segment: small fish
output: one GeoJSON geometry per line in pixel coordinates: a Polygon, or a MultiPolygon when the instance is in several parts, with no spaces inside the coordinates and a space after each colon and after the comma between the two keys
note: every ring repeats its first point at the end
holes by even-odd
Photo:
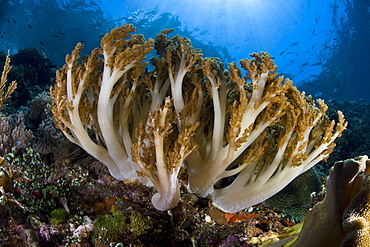
{"type": "Polygon", "coordinates": [[[304,63],[299,67],[303,67],[308,65],[308,62],[306,62],[304,63]]]}
{"type": "Polygon", "coordinates": [[[32,27],[29,23],[27,26],[31,29],[32,29],[32,27]]]}
{"type": "Polygon", "coordinates": [[[55,35],[57,34],[53,35],[53,37],[60,37],[60,35],[55,35]]]}
{"type": "Polygon", "coordinates": [[[312,34],[313,35],[315,35],[315,29],[313,29],[312,34]]]}
{"type": "Polygon", "coordinates": [[[299,42],[298,41],[293,43],[289,46],[296,46],[299,42]]]}
{"type": "Polygon", "coordinates": [[[311,64],[311,66],[318,66],[322,64],[321,62],[318,62],[311,64]]]}
{"type": "Polygon", "coordinates": [[[279,54],[280,57],[283,53],[284,54],[285,51],[283,51],[279,54]]]}
{"type": "Polygon", "coordinates": [[[14,20],[13,21],[16,25],[16,20],[14,20]]]}
{"type": "Polygon", "coordinates": [[[98,38],[100,39],[101,38],[106,34],[100,34],[98,38]]]}
{"type": "Polygon", "coordinates": [[[44,43],[41,41],[38,42],[43,46],[44,46],[44,43]]]}
{"type": "Polygon", "coordinates": [[[314,50],[315,46],[316,45],[312,45],[312,50],[314,50]]]}
{"type": "Polygon", "coordinates": [[[10,23],[10,19],[7,19],[8,25],[10,23]]]}
{"type": "Polygon", "coordinates": [[[64,33],[60,32],[57,33],[61,35],[64,36],[64,33]]]}

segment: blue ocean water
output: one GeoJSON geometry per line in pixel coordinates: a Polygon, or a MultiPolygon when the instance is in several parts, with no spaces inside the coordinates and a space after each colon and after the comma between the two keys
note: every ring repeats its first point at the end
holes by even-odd
{"type": "Polygon", "coordinates": [[[274,57],[280,73],[293,80],[298,87],[317,98],[355,101],[369,103],[370,80],[367,76],[369,64],[370,25],[370,2],[366,0],[294,0],[290,1],[278,0],[206,0],[198,1],[184,0],[180,1],[168,0],[135,1],[91,0],[20,0],[5,1],[1,0],[0,5],[0,50],[14,54],[21,48],[32,47],[40,49],[58,66],[63,66],[65,54],[70,53],[76,43],[81,42],[85,44],[84,52],[88,53],[99,44],[100,38],[111,29],[126,23],[132,23],[137,27],[137,31],[144,34],[146,38],[153,37],[164,28],[175,28],[177,33],[191,39],[194,47],[202,49],[205,56],[218,56],[226,63],[246,58],[253,52],[266,51],[274,57]]]}

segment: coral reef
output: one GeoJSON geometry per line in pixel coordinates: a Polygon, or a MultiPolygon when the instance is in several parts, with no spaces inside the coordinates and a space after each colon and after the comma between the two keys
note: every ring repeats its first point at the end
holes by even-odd
{"type": "MultiPolygon", "coordinates": [[[[209,201],[195,196],[187,192],[185,185],[180,187],[182,196],[178,205],[172,209],[164,212],[159,211],[150,205],[150,199],[155,192],[152,188],[136,183],[124,183],[111,178],[105,166],[93,170],[91,165],[82,159],[76,160],[80,164],[68,162],[60,164],[50,162],[28,148],[24,154],[20,154],[7,156],[4,165],[7,169],[6,184],[10,186],[12,193],[3,193],[3,198],[0,202],[0,218],[5,220],[1,222],[0,237],[3,246],[24,246],[28,245],[51,246],[107,246],[111,245],[164,246],[259,246],[270,239],[274,239],[294,233],[301,229],[300,225],[295,225],[294,219],[284,214],[279,214],[271,208],[259,205],[234,214],[227,214],[209,204],[209,201]],[[110,229],[121,230],[126,235],[112,235],[109,239],[104,231],[97,222],[105,222],[110,229]],[[126,221],[114,221],[118,224],[108,224],[107,219],[112,219],[119,215],[126,221]],[[61,211],[63,217],[54,220],[55,211],[61,211]],[[66,210],[64,204],[69,209],[68,217],[64,218],[66,210]],[[103,211],[96,205],[104,205],[103,211]]],[[[346,219],[348,215],[355,215],[358,220],[364,215],[359,213],[361,204],[355,203],[348,208],[346,219]]],[[[336,173],[338,177],[344,179],[343,173],[347,175],[348,169],[336,173]]],[[[335,176],[331,176],[327,181],[340,180],[335,176]]],[[[315,214],[315,222],[323,216],[315,214]]],[[[338,204],[331,204],[327,209],[332,210],[333,206],[338,204]]],[[[332,192],[328,185],[327,195],[332,192]]],[[[342,223],[340,214],[338,223],[342,223]]]]}
{"type": "MultiPolygon", "coordinates": [[[[60,151],[60,146],[61,144],[65,139],[60,131],[61,130],[56,129],[54,123],[53,119],[49,118],[47,118],[40,123],[35,134],[36,136],[35,140],[33,142],[33,147],[35,151],[40,153],[43,154],[47,154],[55,152],[60,151]]],[[[63,151],[66,153],[67,150],[63,151]]]]}
{"type": "MultiPolygon", "coordinates": [[[[157,211],[150,203],[150,198],[155,192],[152,188],[136,183],[126,184],[111,178],[108,173],[93,174],[90,170],[76,164],[66,163],[62,166],[43,162],[40,156],[28,149],[23,157],[8,157],[7,161],[12,169],[17,170],[21,177],[16,178],[12,176],[13,197],[8,197],[8,202],[0,202],[0,218],[6,220],[0,230],[0,237],[2,246],[25,246],[29,245],[50,246],[103,246],[116,245],[159,246],[168,245],[190,246],[195,243],[201,246],[221,245],[225,242],[232,242],[237,245],[243,245],[247,241],[260,242],[259,238],[264,238],[275,235],[277,231],[287,225],[288,218],[280,216],[268,208],[262,208],[255,207],[251,217],[242,217],[243,213],[236,215],[237,221],[218,223],[214,220],[210,209],[217,210],[188,192],[182,187],[183,198],[177,207],[167,212],[157,211]],[[24,205],[23,209],[10,201],[10,199],[24,205]],[[102,212],[96,205],[103,204],[105,208],[102,212]],[[68,217],[64,208],[63,203],[68,206],[68,217]],[[65,201],[61,200],[66,197],[65,201]]],[[[224,213],[219,211],[221,217],[226,217],[224,213]]]]}
{"type": "Polygon", "coordinates": [[[278,193],[272,197],[267,200],[262,204],[270,207],[274,207],[285,214],[295,217],[299,221],[303,220],[307,213],[313,202],[311,195],[316,192],[321,192],[321,180],[319,175],[314,166],[313,168],[302,174],[295,179],[286,187],[278,193]]]}
{"type": "Polygon", "coordinates": [[[33,137],[33,134],[31,130],[27,129],[25,124],[24,117],[22,112],[5,117],[3,116],[0,122],[0,155],[4,156],[10,152],[15,153],[28,147],[33,137]]]}
{"type": "MultiPolygon", "coordinates": [[[[30,102],[29,107],[29,111],[27,115],[30,123],[29,124],[31,129],[35,129],[45,120],[49,118],[49,119],[53,119],[51,116],[51,111],[50,107],[51,103],[51,99],[49,95],[46,91],[43,91],[33,98],[30,102]]],[[[51,120],[46,120],[49,121],[51,120]]]]}
{"type": "Polygon", "coordinates": [[[52,164],[47,163],[45,159],[38,153],[34,152],[32,148],[28,147],[21,155],[17,155],[10,153],[4,158],[11,168],[24,176],[20,179],[13,181],[13,185],[15,188],[14,196],[26,207],[28,212],[36,213],[37,212],[47,212],[53,209],[57,205],[61,205],[60,200],[63,197],[71,198],[70,188],[78,186],[82,181],[86,179],[88,172],[83,170],[76,164],[72,164],[68,167],[52,163],[52,164]]]}
{"type": "MultiPolygon", "coordinates": [[[[151,198],[157,193],[154,188],[145,186],[132,180],[123,182],[111,177],[106,166],[91,157],[88,157],[73,143],[66,141],[59,130],[54,127],[53,119],[50,117],[50,97],[44,92],[31,99],[29,109],[22,107],[23,113],[5,114],[8,111],[4,108],[0,129],[3,130],[0,143],[5,158],[0,168],[0,246],[263,246],[270,239],[285,239],[277,243],[279,247],[300,235],[295,246],[311,243],[307,239],[315,241],[314,244],[319,245],[321,241],[338,246],[365,246],[369,241],[369,178],[362,173],[369,162],[364,158],[338,162],[327,181],[325,202],[319,203],[311,210],[304,224],[308,224],[302,229],[302,223],[296,224],[301,206],[308,204],[311,190],[295,190],[309,182],[299,181],[299,179],[311,180],[317,176],[305,173],[288,189],[294,198],[284,199],[284,189],[278,201],[260,204],[235,213],[228,214],[211,205],[211,200],[198,197],[188,191],[189,172],[186,171],[189,159],[185,159],[184,166],[178,172],[177,185],[181,194],[178,204],[168,211],[158,211],[151,205],[151,198]],[[318,233],[320,230],[333,236],[318,233]],[[31,132],[35,137],[31,143],[31,132]],[[283,205],[282,200],[290,205],[283,205]]],[[[111,113],[116,113],[127,99],[114,96],[116,92],[138,100],[128,106],[131,110],[127,120],[133,143],[139,143],[139,139],[152,140],[150,133],[136,133],[155,129],[145,126],[148,115],[168,111],[164,122],[172,125],[171,132],[164,127],[163,136],[171,139],[168,148],[176,145],[176,140],[184,129],[179,128],[189,112],[177,115],[174,104],[156,106],[169,101],[163,95],[163,101],[156,99],[151,110],[138,117],[144,121],[132,121],[139,112],[132,110],[143,109],[141,103],[152,103],[150,82],[158,80],[169,87],[161,92],[167,96],[177,95],[172,90],[170,75],[176,77],[181,70],[169,73],[167,71],[178,67],[170,67],[181,61],[174,54],[182,54],[179,46],[189,48],[185,37],[169,38],[163,33],[158,36],[155,46],[159,52],[159,58],[153,58],[155,71],[144,70],[139,77],[140,83],[132,94],[127,93],[134,83],[129,76],[119,80],[109,99],[112,104],[116,100],[118,103],[111,113]],[[117,85],[127,80],[128,86],[117,85]]],[[[216,115],[213,96],[217,96],[224,84],[221,79],[218,89],[211,94],[210,79],[202,71],[218,63],[212,60],[207,66],[202,58],[194,63],[190,73],[184,73],[184,103],[187,108],[188,100],[194,99],[194,95],[185,93],[191,88],[193,93],[199,92],[195,86],[197,81],[190,80],[194,74],[198,80],[202,80],[202,108],[209,116],[203,115],[199,126],[195,126],[194,135],[188,133],[188,138],[193,139],[197,149],[193,149],[190,155],[210,147],[214,125],[211,119],[216,115]]],[[[332,157],[324,167],[329,167],[339,157],[368,152],[369,149],[366,136],[368,132],[368,105],[359,105],[352,102],[341,103],[329,102],[330,107],[341,109],[349,116],[349,129],[338,142],[332,157]]],[[[230,130],[228,127],[233,115],[231,111],[234,102],[239,102],[241,92],[227,84],[228,100],[226,102],[230,107],[225,110],[224,134],[230,130]]],[[[289,130],[278,121],[266,128],[265,140],[267,146],[267,138],[283,136],[284,134],[278,131],[289,130]]],[[[238,180],[238,174],[227,176],[215,182],[215,189],[222,189],[238,180]]],[[[6,89],[6,75],[2,77],[2,105],[15,86],[12,84],[6,89]]],[[[103,146],[107,145],[101,135],[94,135],[93,129],[88,130],[87,137],[103,146]]],[[[155,160],[155,156],[151,156],[153,145],[148,145],[138,160],[155,160]]],[[[222,64],[212,67],[212,75],[230,77],[226,70],[221,70],[222,64]]],[[[290,86],[279,85],[291,88],[284,92],[291,104],[298,96],[290,86]]],[[[330,121],[324,116],[320,126],[313,127],[311,134],[324,134],[318,130],[330,121]]],[[[239,168],[243,161],[240,158],[231,163],[224,172],[239,168]]],[[[267,61],[263,60],[267,54],[259,54],[253,60],[259,66],[267,61]]],[[[227,135],[223,136],[221,150],[230,144],[227,135]]],[[[245,87],[248,99],[256,92],[247,85],[245,87]]],[[[327,114],[331,120],[337,117],[337,112],[329,109],[327,114]]],[[[306,98],[309,107],[318,111],[312,99],[306,98]]],[[[253,144],[246,149],[242,156],[253,150],[258,157],[253,144]]],[[[256,118],[256,126],[266,120],[261,115],[256,118]]],[[[91,100],[91,91],[84,91],[86,97],[83,100],[91,100]]],[[[85,126],[99,129],[100,125],[94,125],[94,120],[85,126]]],[[[250,84],[250,71],[244,79],[250,84]]],[[[146,175],[139,167],[137,170],[139,175],[146,175]]],[[[194,50],[192,54],[198,56],[200,51],[194,50]]],[[[157,172],[155,164],[149,168],[157,172]]],[[[88,60],[88,57],[81,58],[82,63],[88,60]]],[[[273,82],[268,76],[267,84],[273,82]]],[[[293,132],[296,139],[299,132],[293,132]]],[[[116,120],[114,126],[118,126],[119,121],[116,120]]],[[[269,146],[260,149],[264,152],[269,146]]],[[[263,99],[269,98],[264,94],[263,99]]],[[[279,118],[284,118],[284,113],[279,118]]]]}
{"type": "Polygon", "coordinates": [[[187,38],[177,36],[170,38],[166,35],[173,30],[164,30],[154,39],[145,40],[142,35],[130,34],[135,28],[127,24],[113,30],[102,38],[101,47],[93,50],[90,56],[78,57],[83,45],[77,44],[71,55],[66,55],[66,64],[57,73],[57,84],[51,88],[52,106],[57,125],[68,139],[78,145],[107,166],[113,177],[120,180],[137,180],[147,185],[153,185],[158,192],[152,197],[152,204],[161,211],[173,208],[180,201],[180,190],[179,177],[186,167],[189,190],[201,197],[210,197],[215,205],[225,211],[233,213],[261,202],[275,194],[296,177],[306,171],[318,162],[327,158],[335,146],[334,141],[347,126],[341,111],[337,124],[326,116],[327,107],[322,100],[314,101],[297,90],[289,79],[285,80],[275,72],[277,68],[269,54],[265,52],[250,54],[254,58],[241,60],[240,64],[246,75],[232,62],[226,70],[217,58],[203,58],[199,49],[194,49],[187,38]],[[150,59],[154,68],[151,72],[145,66],[149,63],[144,59],[154,48],[159,56],[150,59]]]}

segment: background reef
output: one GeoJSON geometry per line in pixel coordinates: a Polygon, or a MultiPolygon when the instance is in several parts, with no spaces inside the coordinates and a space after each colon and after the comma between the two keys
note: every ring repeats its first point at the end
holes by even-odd
{"type": "Polygon", "coordinates": [[[190,38],[194,47],[201,48],[205,56],[219,57],[226,62],[237,59],[237,55],[247,57],[247,53],[256,49],[253,45],[246,47],[241,39],[223,44],[206,38],[211,34],[203,28],[187,26],[181,12],[172,13],[163,11],[158,8],[142,8],[131,3],[135,9],[120,17],[109,15],[104,11],[105,7],[93,1],[14,1],[1,1],[0,28],[0,68],[2,68],[6,53],[10,48],[12,69],[8,79],[17,81],[18,87],[1,113],[0,130],[0,155],[4,158],[0,171],[0,184],[3,188],[0,204],[0,246],[108,246],[118,244],[140,246],[258,246],[264,240],[275,237],[287,227],[301,221],[312,206],[323,199],[325,192],[325,181],[333,162],[363,155],[369,155],[370,125],[369,83],[366,72],[368,67],[369,49],[365,48],[369,41],[369,8],[365,1],[330,1],[324,6],[330,14],[324,18],[325,12],[313,14],[311,26],[306,28],[307,35],[315,42],[320,37],[322,44],[302,44],[306,34],[289,33],[285,35],[291,40],[272,53],[283,74],[293,79],[300,89],[317,98],[324,98],[329,107],[329,117],[335,119],[337,110],[342,110],[348,122],[347,129],[337,141],[337,146],[326,163],[322,162],[295,180],[287,187],[268,201],[232,215],[226,214],[210,206],[209,201],[187,194],[185,186],[181,187],[183,196],[178,206],[167,212],[160,212],[152,207],[150,199],[155,192],[151,189],[137,184],[127,184],[113,179],[103,165],[89,156],[77,146],[67,141],[53,123],[50,111],[50,98],[47,91],[55,78],[55,70],[64,63],[63,58],[78,41],[84,43],[86,52],[97,46],[101,36],[113,27],[126,23],[134,24],[146,37],[152,37],[165,28],[175,28],[175,33],[190,38]],[[320,30],[327,23],[331,24],[332,30],[320,30]],[[329,33],[327,38],[323,38],[324,33],[329,33]],[[301,39],[296,41],[291,36],[301,39]],[[304,186],[305,190],[296,189],[304,186]]]}

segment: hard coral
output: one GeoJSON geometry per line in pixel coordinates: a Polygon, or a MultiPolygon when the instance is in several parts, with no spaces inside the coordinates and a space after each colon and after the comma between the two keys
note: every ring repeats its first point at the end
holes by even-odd
{"type": "MultiPolygon", "coordinates": [[[[336,163],[332,170],[326,183],[327,192],[323,201],[315,206],[307,215],[304,221],[303,227],[298,239],[293,246],[297,246],[301,247],[308,246],[312,246],[313,242],[312,241],[314,238],[314,244],[318,246],[339,246],[348,233],[342,226],[343,215],[346,209],[351,203],[356,195],[364,189],[363,179],[360,173],[365,171],[367,157],[363,156],[356,160],[350,159],[336,163]]],[[[356,202],[360,202],[359,198],[356,202]]],[[[351,212],[347,210],[347,214],[351,212]]]]}
{"type": "Polygon", "coordinates": [[[45,91],[43,91],[32,99],[30,102],[29,107],[30,110],[28,114],[28,117],[31,123],[30,124],[35,128],[44,120],[52,116],[50,110],[51,99],[49,94],[45,91]]]}
{"type": "Polygon", "coordinates": [[[363,174],[369,166],[370,162],[366,156],[362,156],[355,159],[350,159],[336,163],[330,173],[326,185],[326,194],[324,200],[313,207],[308,213],[302,224],[296,225],[290,234],[283,236],[281,241],[266,243],[262,246],[297,246],[301,247],[310,246],[341,246],[345,247],[362,246],[367,246],[370,244],[369,240],[370,212],[370,187],[369,178],[363,174]]]}
{"type": "Polygon", "coordinates": [[[343,227],[345,231],[349,232],[344,239],[341,246],[344,247],[355,247],[370,246],[370,187],[368,184],[367,187],[357,194],[346,209],[343,215],[343,227]]]}
{"type": "Polygon", "coordinates": [[[54,209],[50,214],[49,220],[52,225],[56,225],[65,223],[67,219],[68,215],[68,214],[64,209],[60,208],[56,209],[54,209]]]}
{"type": "Polygon", "coordinates": [[[0,155],[4,156],[10,152],[15,153],[21,150],[23,150],[30,145],[33,135],[32,131],[26,128],[24,117],[22,112],[20,113],[1,118],[0,125],[0,155]]]}
{"type": "Polygon", "coordinates": [[[95,220],[94,225],[93,237],[95,246],[108,246],[112,242],[120,242],[124,244],[140,244],[140,241],[137,237],[147,233],[147,232],[153,228],[153,223],[150,218],[145,216],[138,212],[133,211],[127,212],[117,211],[113,213],[114,214],[101,216],[95,220]]]}

